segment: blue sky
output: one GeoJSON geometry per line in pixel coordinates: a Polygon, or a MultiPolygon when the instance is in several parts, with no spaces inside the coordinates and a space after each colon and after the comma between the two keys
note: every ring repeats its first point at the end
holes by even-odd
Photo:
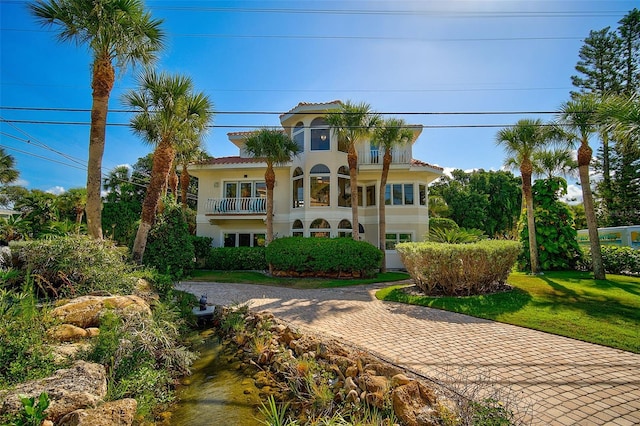
{"type": "MultiPolygon", "coordinates": [[[[634,1],[531,0],[364,1],[203,1],[155,0],[145,2],[154,17],[163,19],[168,42],[155,68],[192,77],[197,90],[208,94],[215,106],[214,126],[205,139],[208,152],[215,157],[237,155],[237,148],[227,140],[227,133],[254,127],[279,125],[278,114],[253,114],[252,112],[285,112],[301,102],[323,102],[337,99],[369,103],[374,110],[426,126],[414,149],[415,158],[447,168],[498,170],[505,156],[494,141],[498,129],[523,117],[549,119],[554,115],[539,113],[555,111],[568,99],[580,47],[591,29],[616,28],[619,20],[638,3],[634,1]],[[477,114],[488,112],[526,112],[522,114],[477,114]]],[[[16,158],[23,186],[56,192],[85,185],[89,127],[90,91],[90,54],[85,46],[58,43],[52,30],[43,29],[28,13],[25,1],[0,0],[0,145],[16,158]],[[69,123],[63,124],[28,123],[23,121],[69,123]],[[73,108],[79,112],[59,111],[73,108]]],[[[135,70],[119,76],[111,96],[103,174],[120,164],[131,164],[152,150],[126,127],[130,116],[122,111],[121,94],[135,87],[135,70]]]]}

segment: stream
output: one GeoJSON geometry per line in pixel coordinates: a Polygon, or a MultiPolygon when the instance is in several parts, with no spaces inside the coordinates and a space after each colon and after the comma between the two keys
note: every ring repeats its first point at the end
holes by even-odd
{"type": "Polygon", "coordinates": [[[179,387],[177,391],[177,404],[170,412],[164,424],[174,426],[208,426],[212,425],[249,426],[263,425],[259,411],[256,407],[261,406],[258,391],[251,378],[242,375],[242,369],[236,368],[238,361],[230,362],[218,337],[205,331],[203,344],[198,349],[200,356],[194,363],[192,367],[192,375],[184,380],[185,385],[179,387]]]}

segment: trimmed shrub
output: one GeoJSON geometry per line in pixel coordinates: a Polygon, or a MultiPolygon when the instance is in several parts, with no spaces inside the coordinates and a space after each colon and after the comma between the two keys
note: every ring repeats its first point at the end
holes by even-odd
{"type": "MultiPolygon", "coordinates": [[[[608,245],[601,245],[601,251],[604,268],[607,273],[631,275],[640,275],[640,250],[634,250],[633,248],[625,246],[621,247],[608,245]]],[[[586,247],[581,263],[576,269],[588,271],[592,270],[590,249],[586,247]]]]}
{"type": "Polygon", "coordinates": [[[195,268],[202,268],[205,266],[206,260],[212,248],[213,238],[208,237],[196,236],[192,235],[191,240],[194,247],[194,253],[196,260],[195,268]]]}
{"type": "Polygon", "coordinates": [[[430,231],[428,241],[444,243],[450,243],[455,244],[476,242],[482,239],[486,238],[486,236],[482,230],[477,229],[455,228],[447,229],[443,228],[430,231]]]}
{"type": "Polygon", "coordinates": [[[429,231],[432,232],[437,230],[441,230],[458,229],[459,227],[455,221],[449,218],[434,217],[429,219],[429,231]]]}
{"type": "Polygon", "coordinates": [[[98,291],[105,291],[117,294],[128,294],[132,292],[136,279],[126,274],[133,269],[125,261],[128,254],[126,249],[118,248],[109,240],[95,240],[85,236],[70,236],[43,240],[25,241],[12,243],[11,249],[17,262],[16,266],[24,276],[28,275],[43,296],[64,297],[74,297],[98,291]]]}
{"type": "Polygon", "coordinates": [[[374,276],[380,268],[382,259],[382,253],[379,249],[367,242],[354,240],[350,238],[339,238],[333,239],[319,238],[287,237],[273,240],[266,249],[266,261],[272,265],[274,270],[286,274],[296,275],[305,274],[318,276],[329,275],[361,276],[366,277],[374,276]]]}
{"type": "Polygon", "coordinates": [[[464,244],[448,244],[431,242],[411,243],[401,243],[396,245],[396,249],[400,255],[404,265],[418,287],[427,294],[440,293],[448,295],[462,295],[481,294],[495,291],[503,287],[510,272],[521,250],[521,244],[515,241],[495,240],[486,240],[474,243],[464,244]]]}
{"type": "Polygon", "coordinates": [[[180,206],[172,202],[166,202],[163,214],[159,215],[153,227],[150,231],[143,259],[144,264],[156,268],[159,272],[170,275],[173,279],[179,279],[186,275],[193,269],[195,256],[194,247],[185,217],[180,206]]]}
{"type": "Polygon", "coordinates": [[[268,269],[268,265],[265,259],[265,247],[222,247],[220,248],[214,248],[210,249],[205,261],[205,268],[213,270],[264,270],[268,269]]]}

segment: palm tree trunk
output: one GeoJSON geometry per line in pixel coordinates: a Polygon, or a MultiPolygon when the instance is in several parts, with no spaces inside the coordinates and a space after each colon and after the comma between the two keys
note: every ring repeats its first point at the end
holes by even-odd
{"type": "Polygon", "coordinates": [[[187,201],[188,188],[190,183],[190,176],[187,170],[187,163],[182,164],[182,170],[180,178],[181,192],[181,197],[182,207],[184,211],[188,208],[187,201]]]}
{"type": "Polygon", "coordinates": [[[539,274],[539,266],[535,225],[535,221],[531,183],[531,172],[527,172],[527,167],[524,162],[521,170],[521,174],[523,183],[523,193],[525,200],[527,215],[528,234],[531,270],[532,274],[539,274]]]}
{"type": "Polygon", "coordinates": [[[379,247],[382,252],[382,260],[380,272],[386,272],[386,254],[385,250],[386,232],[386,216],[385,193],[385,189],[392,158],[391,152],[389,149],[385,149],[385,153],[383,157],[383,165],[380,184],[379,193],[379,247]]]}
{"type": "Polygon", "coordinates": [[[179,180],[178,176],[176,172],[176,168],[172,167],[170,172],[169,179],[169,183],[171,192],[177,202],[178,196],[178,188],[179,180]]]}
{"type": "Polygon", "coordinates": [[[86,206],[87,224],[89,235],[95,239],[103,239],[101,219],[102,199],[101,201],[102,161],[105,144],[105,133],[109,98],[115,79],[115,73],[109,57],[106,55],[100,58],[96,58],[93,65],[92,86],[92,100],[91,123],[87,169],[87,202],[86,206]]]}
{"type": "Polygon", "coordinates": [[[268,245],[273,239],[273,194],[275,183],[275,173],[272,164],[268,163],[266,173],[265,171],[266,199],[266,244],[268,245]]]}
{"type": "Polygon", "coordinates": [[[148,185],[146,195],[142,205],[141,222],[137,232],[132,251],[133,260],[140,264],[143,258],[146,246],[148,234],[155,220],[157,207],[167,180],[175,155],[175,151],[169,140],[163,140],[157,147],[154,153],[150,181],[148,185]]]}
{"type": "Polygon", "coordinates": [[[598,280],[605,280],[606,278],[602,258],[598,232],[598,228],[590,182],[589,173],[589,165],[592,154],[592,150],[588,144],[583,142],[578,150],[578,163],[579,173],[583,196],[583,202],[589,237],[594,278],[598,280]]]}
{"type": "Polygon", "coordinates": [[[357,170],[358,156],[353,142],[349,147],[347,158],[350,176],[351,198],[352,220],[352,236],[354,240],[359,241],[359,227],[358,204],[357,170]]]}

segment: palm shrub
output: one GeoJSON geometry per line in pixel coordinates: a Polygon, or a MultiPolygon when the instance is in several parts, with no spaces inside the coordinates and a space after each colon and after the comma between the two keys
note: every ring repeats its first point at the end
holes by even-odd
{"type": "Polygon", "coordinates": [[[418,287],[427,294],[436,293],[442,293],[448,295],[462,295],[481,294],[498,290],[503,287],[510,272],[521,250],[520,242],[501,240],[483,240],[474,243],[462,244],[447,244],[432,242],[408,243],[402,243],[395,245],[404,265],[418,287]]]}
{"type": "Polygon", "coordinates": [[[475,242],[486,237],[483,230],[478,229],[456,228],[437,228],[430,231],[427,240],[429,241],[454,244],[469,243],[475,242]]]}
{"type": "Polygon", "coordinates": [[[459,227],[457,223],[453,219],[447,218],[434,217],[429,219],[429,228],[430,232],[441,229],[458,229],[459,227]]]}
{"type": "MultiPolygon", "coordinates": [[[[574,269],[580,258],[581,253],[571,211],[566,204],[559,201],[559,196],[566,193],[567,184],[563,178],[556,177],[540,180],[534,183],[532,190],[535,207],[534,209],[536,237],[538,248],[538,259],[541,270],[559,270],[574,269]]],[[[529,258],[529,252],[528,226],[524,213],[521,219],[523,227],[520,233],[520,240],[524,248],[518,260],[518,268],[522,270],[530,269],[529,258]]]]}

